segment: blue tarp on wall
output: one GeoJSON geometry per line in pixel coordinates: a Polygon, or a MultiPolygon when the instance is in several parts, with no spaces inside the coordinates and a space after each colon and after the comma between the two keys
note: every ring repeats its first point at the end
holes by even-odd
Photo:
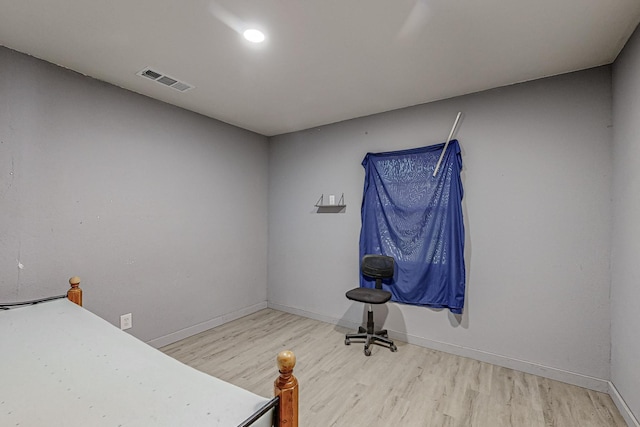
{"type": "MultiPolygon", "coordinates": [[[[444,144],[400,151],[367,154],[362,163],[365,170],[364,194],[361,213],[362,217],[362,226],[360,238],[360,258],[367,254],[381,254],[394,257],[396,261],[396,270],[393,280],[382,284],[384,288],[392,293],[392,300],[397,302],[441,308],[447,308],[453,313],[462,314],[465,290],[464,229],[461,204],[463,191],[460,175],[462,164],[460,148],[457,140],[452,140],[449,144],[436,178],[432,176],[444,144]]],[[[376,283],[361,275],[361,286],[372,288],[376,283]]]]}

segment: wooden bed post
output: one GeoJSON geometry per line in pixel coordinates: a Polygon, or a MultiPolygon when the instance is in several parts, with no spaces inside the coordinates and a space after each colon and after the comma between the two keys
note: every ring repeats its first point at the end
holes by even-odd
{"type": "Polygon", "coordinates": [[[298,382],[296,378],[293,374],[293,370],[296,360],[294,353],[287,350],[279,353],[277,357],[277,363],[280,374],[274,383],[274,394],[280,398],[278,407],[279,423],[279,427],[298,427],[298,382]]]}
{"type": "Polygon", "coordinates": [[[80,278],[78,276],[74,276],[69,279],[70,286],[71,284],[71,289],[69,289],[67,293],[67,297],[70,301],[75,303],[81,307],[83,305],[82,300],[82,290],[79,286],[80,282],[80,278]]]}

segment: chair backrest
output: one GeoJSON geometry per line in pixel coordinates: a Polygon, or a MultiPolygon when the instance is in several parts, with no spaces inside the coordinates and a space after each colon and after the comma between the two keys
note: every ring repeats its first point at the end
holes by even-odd
{"type": "Polygon", "coordinates": [[[374,255],[370,254],[363,257],[361,264],[361,271],[363,275],[376,279],[376,288],[381,290],[381,285],[382,279],[393,277],[395,261],[393,257],[381,255],[374,255]]]}

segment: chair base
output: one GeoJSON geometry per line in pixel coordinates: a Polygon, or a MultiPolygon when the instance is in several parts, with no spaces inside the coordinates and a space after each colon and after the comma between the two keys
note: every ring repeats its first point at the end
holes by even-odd
{"type": "Polygon", "coordinates": [[[358,332],[359,333],[346,334],[345,339],[345,345],[350,345],[352,339],[364,340],[364,353],[367,357],[371,355],[370,345],[380,342],[386,344],[389,349],[393,352],[397,352],[397,348],[392,340],[388,338],[387,330],[374,331],[373,312],[369,309],[368,314],[367,328],[360,326],[358,332]]]}

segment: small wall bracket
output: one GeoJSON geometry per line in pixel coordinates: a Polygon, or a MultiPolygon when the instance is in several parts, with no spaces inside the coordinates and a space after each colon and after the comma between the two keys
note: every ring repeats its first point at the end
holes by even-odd
{"type": "Polygon", "coordinates": [[[337,204],[324,203],[324,195],[322,194],[320,198],[316,203],[315,206],[318,207],[346,207],[345,203],[344,202],[344,193],[342,193],[341,197],[338,202],[337,204]]]}
{"type": "Polygon", "coordinates": [[[318,208],[317,213],[337,213],[342,212],[346,209],[346,205],[344,201],[344,194],[343,192],[337,204],[326,203],[326,201],[323,194],[321,196],[314,206],[318,208]]]}

